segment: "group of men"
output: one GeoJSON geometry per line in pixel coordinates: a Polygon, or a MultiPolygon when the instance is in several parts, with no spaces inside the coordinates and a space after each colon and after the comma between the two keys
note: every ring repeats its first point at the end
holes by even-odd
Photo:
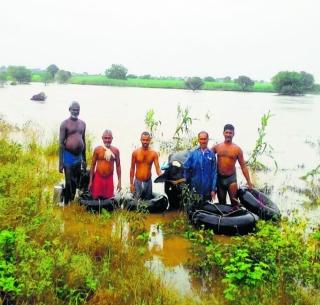
{"type": "MultiPolygon", "coordinates": [[[[237,181],[235,164],[238,160],[249,188],[252,188],[249,173],[244,160],[243,153],[239,146],[233,143],[234,129],[233,125],[227,124],[224,128],[224,142],[216,145],[209,150],[208,146],[209,136],[206,131],[201,131],[198,135],[199,148],[192,150],[184,164],[184,175],[187,183],[192,190],[197,193],[205,200],[214,200],[217,193],[219,203],[226,203],[226,195],[229,194],[231,204],[237,207],[237,181]]],[[[80,111],[80,106],[78,102],[72,102],[69,108],[70,117],[62,122],[60,126],[59,145],[59,171],[65,173],[65,203],[68,203],[74,199],[76,190],[78,186],[82,171],[86,169],[86,143],[85,138],[86,124],[78,118],[80,111]]],[[[105,130],[102,136],[102,144],[94,149],[90,170],[89,189],[94,199],[101,198],[108,199],[114,197],[114,187],[113,174],[115,165],[118,180],[117,191],[121,191],[121,169],[119,149],[111,145],[113,138],[111,130],[105,130]]],[[[158,153],[150,148],[151,136],[149,132],[142,132],[140,140],[142,145],[132,153],[130,173],[130,190],[136,198],[150,199],[152,195],[152,189],[151,168],[154,163],[157,175],[161,175],[158,153]]]]}

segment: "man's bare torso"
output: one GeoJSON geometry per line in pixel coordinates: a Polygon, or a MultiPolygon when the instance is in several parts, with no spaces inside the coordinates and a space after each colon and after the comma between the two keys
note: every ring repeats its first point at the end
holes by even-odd
{"type": "Polygon", "coordinates": [[[240,147],[233,143],[227,143],[223,142],[218,144],[214,146],[213,150],[216,154],[217,155],[218,171],[219,174],[225,176],[229,176],[236,172],[235,165],[241,151],[240,147]]]}
{"type": "Polygon", "coordinates": [[[113,174],[114,168],[114,163],[119,156],[119,151],[116,147],[112,146],[110,146],[110,150],[112,151],[113,155],[114,156],[111,156],[110,160],[106,160],[105,154],[106,150],[104,146],[98,146],[94,151],[94,157],[97,161],[96,166],[96,170],[100,175],[104,176],[108,176],[113,174]]]}

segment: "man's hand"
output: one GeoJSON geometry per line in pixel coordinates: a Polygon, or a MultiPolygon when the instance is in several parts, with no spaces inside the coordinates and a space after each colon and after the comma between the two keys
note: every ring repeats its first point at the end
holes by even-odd
{"type": "Polygon", "coordinates": [[[130,190],[132,194],[133,192],[134,194],[135,190],[134,184],[130,184],[130,190]]]}
{"type": "Polygon", "coordinates": [[[250,181],[247,185],[248,185],[248,189],[251,190],[252,190],[254,186],[253,185],[250,181]]]}
{"type": "Polygon", "coordinates": [[[59,166],[59,172],[62,173],[63,173],[63,166],[59,166]]]}
{"type": "Polygon", "coordinates": [[[117,186],[117,191],[120,192],[122,188],[121,187],[121,183],[119,180],[117,186]]]}
{"type": "Polygon", "coordinates": [[[88,185],[88,190],[91,191],[92,186],[92,182],[90,181],[88,185]]]}
{"type": "Polygon", "coordinates": [[[216,197],[216,192],[214,191],[212,191],[211,194],[212,201],[214,201],[216,197]]]}

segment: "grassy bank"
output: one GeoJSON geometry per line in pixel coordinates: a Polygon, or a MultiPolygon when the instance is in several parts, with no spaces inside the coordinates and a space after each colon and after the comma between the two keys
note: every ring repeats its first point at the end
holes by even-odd
{"type": "MultiPolygon", "coordinates": [[[[175,79],[157,79],[153,78],[149,79],[135,78],[131,78],[124,80],[110,79],[102,75],[77,75],[71,77],[68,81],[68,83],[82,85],[114,86],[123,87],[130,87],[153,88],[180,89],[187,89],[183,80],[175,79]]],[[[201,90],[209,90],[232,91],[241,91],[241,90],[238,84],[232,81],[228,82],[205,82],[201,90]]],[[[252,92],[274,92],[273,88],[271,83],[256,82],[250,90],[252,92]]],[[[38,72],[32,74],[32,82],[42,82],[42,73],[38,72]]]]}
{"type": "MultiPolygon", "coordinates": [[[[122,86],[127,87],[161,88],[180,89],[186,89],[185,85],[183,80],[152,79],[141,79],[139,78],[123,80],[109,79],[104,76],[99,75],[93,76],[74,76],[68,81],[73,84],[90,85],[122,86]]],[[[228,82],[205,82],[202,90],[211,90],[234,91],[241,91],[237,83],[232,81],[228,82]]],[[[256,82],[252,89],[253,92],[273,92],[273,86],[269,83],[262,83],[256,82]]]]}

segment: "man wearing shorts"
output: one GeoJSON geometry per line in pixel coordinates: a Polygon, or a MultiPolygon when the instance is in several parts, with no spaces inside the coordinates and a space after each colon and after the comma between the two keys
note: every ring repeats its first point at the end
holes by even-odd
{"type": "Polygon", "coordinates": [[[153,163],[155,166],[156,172],[158,176],[161,175],[160,165],[159,167],[158,153],[155,151],[149,148],[151,137],[150,133],[145,131],[141,135],[140,139],[142,146],[134,151],[132,154],[131,162],[130,177],[130,190],[136,198],[146,199],[147,200],[152,198],[152,188],[151,169],[153,163]]]}
{"type": "Polygon", "coordinates": [[[244,159],[242,149],[237,145],[232,142],[234,134],[234,126],[230,124],[226,124],[224,127],[223,134],[225,139],[224,142],[215,145],[212,149],[215,154],[216,152],[218,169],[217,186],[217,192],[219,203],[224,204],[226,203],[226,196],[228,192],[231,203],[234,206],[238,206],[237,193],[238,188],[235,164],[238,161],[244,176],[247,182],[249,189],[252,189],[253,186],[251,182],[249,172],[244,159]]]}

